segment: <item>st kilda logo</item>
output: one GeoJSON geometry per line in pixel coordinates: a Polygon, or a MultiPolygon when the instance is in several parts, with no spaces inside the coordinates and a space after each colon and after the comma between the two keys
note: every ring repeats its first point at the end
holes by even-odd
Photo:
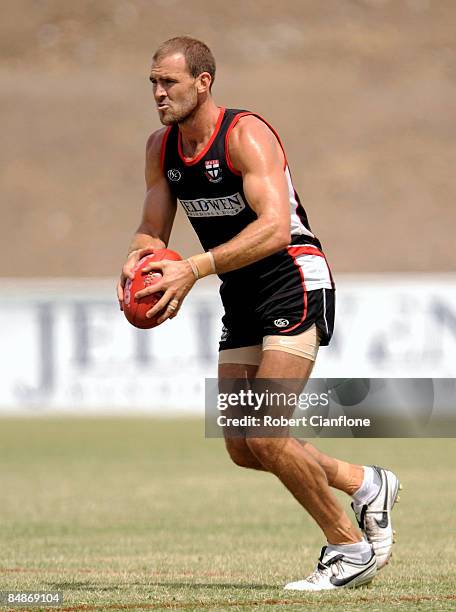
{"type": "Polygon", "coordinates": [[[206,170],[205,174],[208,180],[213,183],[219,183],[222,179],[222,169],[221,171],[219,160],[205,160],[205,166],[206,170]]]}

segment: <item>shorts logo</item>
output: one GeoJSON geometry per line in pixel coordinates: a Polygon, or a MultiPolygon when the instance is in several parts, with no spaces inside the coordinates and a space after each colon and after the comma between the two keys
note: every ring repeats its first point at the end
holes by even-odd
{"type": "Polygon", "coordinates": [[[182,177],[182,175],[180,171],[176,169],[169,169],[167,173],[168,179],[174,182],[175,182],[179,181],[182,177]]]}
{"type": "Polygon", "coordinates": [[[283,328],[288,326],[289,325],[289,321],[288,320],[283,318],[279,318],[279,319],[274,320],[274,324],[276,327],[283,328]]]}
{"type": "Polygon", "coordinates": [[[228,330],[224,325],[222,329],[221,340],[219,341],[223,342],[227,340],[228,338],[228,330]]]}
{"type": "Polygon", "coordinates": [[[205,166],[206,170],[205,174],[209,181],[213,183],[219,183],[222,179],[221,170],[219,160],[205,160],[205,166]]]}

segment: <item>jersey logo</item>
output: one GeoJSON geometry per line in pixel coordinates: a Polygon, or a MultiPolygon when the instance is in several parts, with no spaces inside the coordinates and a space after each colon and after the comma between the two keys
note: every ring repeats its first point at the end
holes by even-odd
{"type": "Polygon", "coordinates": [[[205,174],[209,181],[213,183],[219,183],[222,179],[222,172],[220,166],[219,160],[205,160],[205,166],[206,170],[205,174]]]}
{"type": "Polygon", "coordinates": [[[289,321],[287,319],[283,318],[279,318],[279,319],[274,320],[274,324],[276,327],[283,328],[288,326],[289,325],[289,321]]]}
{"type": "Polygon", "coordinates": [[[170,181],[177,182],[182,178],[182,176],[181,172],[177,169],[170,169],[169,171],[168,169],[167,175],[170,181]]]}

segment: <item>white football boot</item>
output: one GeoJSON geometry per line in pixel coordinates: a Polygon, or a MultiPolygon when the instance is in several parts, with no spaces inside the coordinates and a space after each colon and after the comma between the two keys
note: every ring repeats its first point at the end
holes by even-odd
{"type": "Polygon", "coordinates": [[[327,552],[327,546],[322,548],[319,560],[315,571],[305,579],[295,582],[288,583],[284,588],[287,590],[302,591],[316,591],[329,590],[346,587],[357,587],[370,582],[376,574],[377,570],[377,561],[374,551],[367,563],[357,563],[350,560],[341,553],[334,551],[327,552]]]}
{"type": "Polygon", "coordinates": [[[376,466],[372,466],[382,480],[378,494],[369,503],[358,506],[353,503],[351,505],[354,512],[360,528],[368,541],[372,546],[377,558],[377,568],[381,570],[388,562],[392,553],[392,547],[394,540],[394,534],[391,521],[391,511],[396,501],[399,501],[399,490],[402,488],[396,475],[390,471],[376,466]]]}

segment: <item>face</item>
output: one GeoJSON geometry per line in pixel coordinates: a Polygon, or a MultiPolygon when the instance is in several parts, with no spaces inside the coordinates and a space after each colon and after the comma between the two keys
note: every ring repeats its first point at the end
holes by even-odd
{"type": "Polygon", "coordinates": [[[178,53],[161,58],[153,63],[150,77],[153,87],[153,92],[161,123],[165,125],[171,125],[184,122],[193,112],[198,105],[198,99],[201,77],[195,78],[188,73],[185,58],[182,54],[178,53]]]}

